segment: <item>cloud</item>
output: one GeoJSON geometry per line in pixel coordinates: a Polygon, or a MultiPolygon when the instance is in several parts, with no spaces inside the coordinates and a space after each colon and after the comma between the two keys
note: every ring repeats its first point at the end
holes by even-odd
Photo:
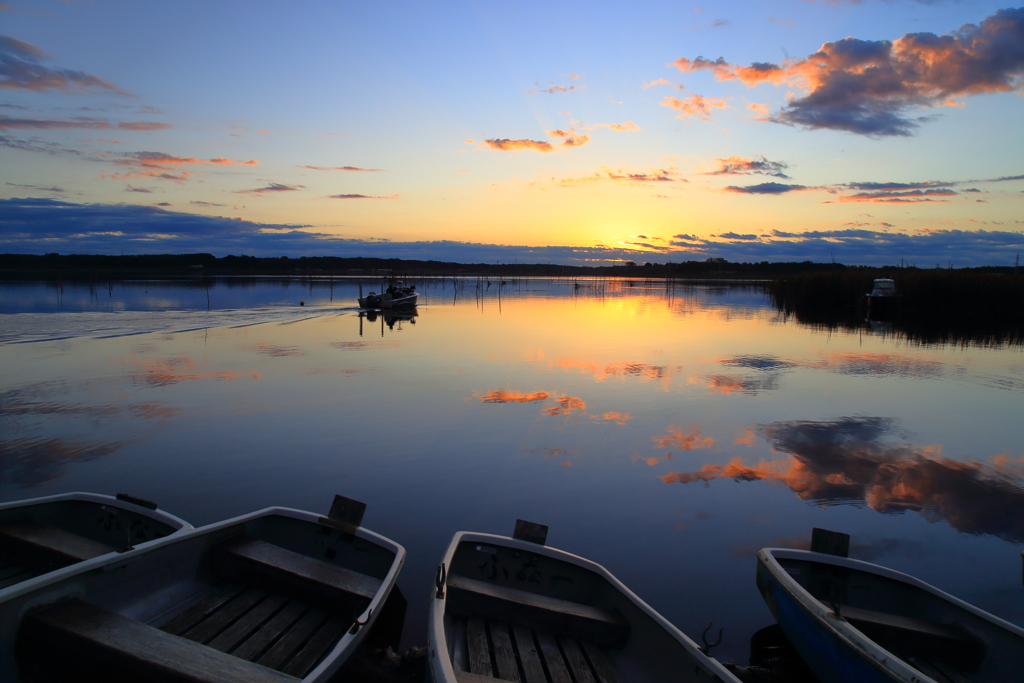
{"type": "Polygon", "coordinates": [[[586,130],[594,130],[598,128],[606,127],[612,130],[622,132],[637,132],[641,130],[636,124],[631,121],[625,121],[624,123],[620,124],[600,123],[584,128],[586,130]]]}
{"type": "Polygon", "coordinates": [[[937,202],[945,202],[949,201],[948,197],[958,196],[958,192],[946,188],[936,189],[901,191],[888,191],[862,192],[840,197],[837,201],[842,202],[904,203],[937,202]]]}
{"type": "Polygon", "coordinates": [[[123,95],[129,95],[107,81],[80,71],[64,69],[50,69],[42,65],[41,61],[51,59],[44,51],[26,42],[10,37],[0,35],[0,88],[21,89],[37,91],[55,90],[69,93],[86,92],[108,92],[123,95]]]}
{"type": "Polygon", "coordinates": [[[492,149],[504,151],[534,150],[541,152],[550,152],[554,149],[551,143],[544,141],[538,141],[526,139],[519,139],[515,140],[504,138],[483,140],[483,144],[492,149]]]}
{"type": "MultiPolygon", "coordinates": [[[[400,242],[350,238],[308,230],[309,226],[254,223],[236,218],[185,213],[131,204],[85,204],[42,198],[0,199],[0,253],[166,254],[175,253],[248,254],[258,256],[357,256],[425,260],[461,263],[545,263],[579,265],[610,265],[630,261],[675,262],[720,257],[735,262],[788,261],[842,262],[848,264],[887,265],[904,258],[911,263],[932,264],[952,260],[956,266],[1013,265],[1013,254],[1024,249],[1024,233],[1001,230],[923,230],[903,233],[844,228],[803,233],[770,231],[755,241],[732,240],[677,233],[669,246],[653,251],[620,245],[574,246],[553,244],[548,246],[503,245],[439,240],[434,241],[400,242]]],[[[647,367],[643,372],[656,373],[664,370],[647,367]]],[[[621,375],[629,374],[625,368],[637,365],[624,363],[621,375]]]]}
{"type": "Polygon", "coordinates": [[[124,154],[121,163],[128,165],[135,165],[154,168],[166,168],[170,166],[185,165],[258,165],[258,161],[254,160],[244,161],[238,161],[220,157],[212,159],[201,159],[190,157],[180,157],[160,152],[145,152],[128,153],[124,154]]]}
{"type": "Polygon", "coordinates": [[[644,83],[642,87],[645,89],[655,86],[655,85],[670,84],[669,80],[662,78],[660,78],[644,83]]]}
{"type": "Polygon", "coordinates": [[[329,196],[329,198],[336,199],[393,199],[398,198],[398,195],[386,196],[371,196],[359,194],[339,194],[329,196]]]}
{"type": "Polygon", "coordinates": [[[559,181],[560,184],[567,185],[607,181],[632,183],[669,182],[687,182],[685,179],[678,177],[678,172],[676,168],[650,169],[646,171],[636,171],[617,169],[611,169],[607,167],[601,167],[599,171],[587,176],[571,178],[565,178],[559,181]]]}
{"type": "Polygon", "coordinates": [[[383,169],[367,168],[363,168],[350,166],[332,167],[326,167],[307,165],[297,166],[296,167],[314,170],[329,170],[338,171],[361,172],[383,172],[383,169]]]}
{"type": "Polygon", "coordinates": [[[789,166],[784,162],[769,161],[763,155],[758,158],[744,158],[736,156],[715,159],[721,164],[718,169],[709,173],[709,175],[767,175],[786,179],[790,177],[783,172],[789,166]]]}
{"type": "Polygon", "coordinates": [[[266,193],[272,193],[297,191],[306,187],[302,185],[297,185],[293,186],[281,183],[271,182],[268,186],[261,188],[234,191],[235,193],[244,194],[251,194],[256,196],[260,196],[266,193]]]}
{"type": "Polygon", "coordinates": [[[578,90],[577,86],[573,85],[568,87],[554,84],[548,84],[552,87],[542,89],[527,91],[527,94],[546,93],[551,94],[563,93],[578,90]]]}
{"type": "Polygon", "coordinates": [[[550,397],[549,393],[543,391],[526,394],[519,392],[510,391],[503,389],[498,389],[487,393],[479,397],[482,403],[496,403],[500,404],[507,403],[518,403],[541,402],[548,400],[550,397]]]}
{"type": "Polygon", "coordinates": [[[731,192],[749,194],[758,194],[777,195],[795,191],[810,189],[801,185],[790,185],[772,182],[768,182],[750,186],[727,186],[725,190],[731,192]]]}
{"type": "Polygon", "coordinates": [[[726,102],[728,98],[708,98],[698,95],[694,95],[684,98],[677,98],[667,95],[660,104],[674,109],[682,113],[675,118],[686,118],[697,116],[706,121],[711,121],[711,110],[728,108],[726,102]]]}
{"type": "Polygon", "coordinates": [[[588,143],[591,139],[589,135],[580,134],[571,128],[567,131],[559,129],[548,131],[548,135],[553,138],[562,138],[561,146],[574,147],[582,146],[588,143]]]}
{"type": "Polygon", "coordinates": [[[102,119],[82,117],[53,119],[35,119],[15,118],[0,116],[0,130],[7,129],[25,129],[40,130],[63,129],[114,129],[140,131],[149,131],[173,128],[172,124],[145,121],[125,122],[114,122],[102,119]]]}
{"type": "Polygon", "coordinates": [[[52,192],[58,192],[60,193],[65,192],[65,189],[56,186],[48,187],[39,186],[31,184],[25,184],[6,182],[5,184],[9,186],[17,187],[39,191],[52,192]]]}
{"type": "Polygon", "coordinates": [[[824,43],[818,51],[804,59],[790,60],[782,64],[754,63],[747,67],[729,64],[722,58],[715,60],[681,58],[674,63],[681,71],[710,70],[720,80],[738,80],[750,86],[761,83],[792,84],[807,91],[805,96],[792,99],[771,118],[775,122],[809,128],[841,130],[872,137],[910,136],[923,120],[910,114],[916,109],[951,105],[957,97],[1018,90],[1024,82],[1024,8],[998,10],[978,25],[968,24],[953,32],[941,36],[927,32],[906,34],[897,40],[870,41],[849,37],[839,41],[824,43]]]}

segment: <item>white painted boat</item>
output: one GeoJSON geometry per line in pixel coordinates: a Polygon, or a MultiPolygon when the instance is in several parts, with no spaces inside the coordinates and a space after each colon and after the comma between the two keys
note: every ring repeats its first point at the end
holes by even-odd
{"type": "Polygon", "coordinates": [[[116,497],[91,493],[77,492],[11,502],[0,504],[0,604],[16,588],[25,584],[31,587],[74,572],[80,563],[110,554],[123,553],[153,541],[193,529],[191,525],[177,517],[157,509],[156,504],[123,494],[116,497]]]}
{"type": "Polygon", "coordinates": [[[758,553],[757,586],[790,642],[823,683],[992,683],[1020,680],[1024,669],[1024,630],[909,575],[866,562],[808,551],[767,548],[758,553]]]}
{"type": "Polygon", "coordinates": [[[431,600],[428,634],[429,673],[433,683],[494,683],[494,679],[527,683],[623,683],[716,681],[734,683],[740,681],[716,660],[704,654],[695,643],[646,604],[602,566],[569,553],[529,541],[481,533],[456,532],[438,569],[437,588],[431,600]]]}
{"type": "Polygon", "coordinates": [[[367,529],[307,512],[283,508],[270,508],[153,542],[123,556],[90,561],[86,570],[34,590],[20,590],[0,607],[0,680],[25,680],[168,681],[323,682],[337,674],[365,637],[390,593],[406,556],[403,547],[367,529]]]}

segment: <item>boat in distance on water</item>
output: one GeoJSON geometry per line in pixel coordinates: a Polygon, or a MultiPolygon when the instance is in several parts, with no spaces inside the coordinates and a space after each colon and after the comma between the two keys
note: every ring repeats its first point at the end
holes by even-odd
{"type": "Polygon", "coordinates": [[[18,595],[0,606],[0,680],[158,681],[281,683],[320,683],[336,676],[367,635],[393,586],[406,557],[403,547],[336,514],[337,499],[329,517],[287,508],[268,508],[154,542],[127,555],[96,562],[87,571],[18,595]]]}
{"type": "Polygon", "coordinates": [[[812,551],[766,548],[758,552],[757,586],[789,641],[823,683],[992,683],[1020,680],[1024,666],[1024,630],[911,576],[875,564],[812,551]]]}
{"type": "Polygon", "coordinates": [[[495,679],[525,683],[641,683],[658,681],[739,683],[739,679],[651,608],[598,563],[532,541],[481,533],[459,532],[454,535],[439,565],[429,612],[428,633],[428,672],[431,683],[496,683],[495,679]]]}
{"type": "Polygon", "coordinates": [[[38,585],[57,576],[64,576],[75,571],[80,563],[106,555],[126,552],[153,541],[192,529],[192,525],[177,517],[157,509],[157,504],[124,494],[116,497],[92,493],[74,492],[0,504],[0,603],[22,584],[38,585]]]}
{"type": "Polygon", "coordinates": [[[388,309],[412,307],[416,306],[419,295],[416,291],[415,285],[405,286],[401,281],[388,286],[382,294],[371,292],[365,297],[361,297],[357,299],[360,308],[379,309],[388,309]]]}

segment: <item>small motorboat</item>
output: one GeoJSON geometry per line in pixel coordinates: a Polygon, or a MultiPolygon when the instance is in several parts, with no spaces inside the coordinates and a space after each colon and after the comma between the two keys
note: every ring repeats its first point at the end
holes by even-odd
{"type": "Polygon", "coordinates": [[[894,280],[890,278],[878,278],[873,281],[872,290],[865,295],[865,301],[869,314],[884,314],[892,312],[900,301],[901,297],[897,294],[894,280]]]}
{"type": "Polygon", "coordinates": [[[495,679],[525,683],[641,683],[651,681],[681,682],[710,681],[739,683],[739,679],[651,608],[599,564],[544,545],[544,539],[516,533],[517,539],[482,533],[459,532],[454,535],[439,567],[429,615],[428,636],[429,676],[432,683],[495,683],[495,679]]]}
{"type": "Polygon", "coordinates": [[[192,529],[191,524],[158,509],[156,504],[124,494],[114,496],[77,492],[0,504],[0,602],[26,583],[31,586],[74,571],[77,564],[103,556],[129,551],[153,541],[192,529]]]}
{"type": "Polygon", "coordinates": [[[387,287],[381,295],[371,291],[366,297],[358,297],[359,308],[374,309],[388,309],[408,307],[413,307],[417,304],[418,296],[415,285],[406,286],[401,282],[395,282],[387,287]]]}
{"type": "Polygon", "coordinates": [[[22,594],[0,605],[0,680],[23,680],[321,682],[336,675],[369,632],[395,582],[406,555],[402,546],[360,526],[363,505],[338,496],[329,516],[285,508],[270,508],[156,541],[131,553],[92,565],[89,570],[22,594]],[[360,506],[355,520],[344,512],[360,506]]]}
{"type": "Polygon", "coordinates": [[[767,548],[758,553],[757,586],[789,641],[823,683],[991,683],[1019,680],[1024,669],[1024,630],[908,575],[874,564],[818,552],[767,548]]]}

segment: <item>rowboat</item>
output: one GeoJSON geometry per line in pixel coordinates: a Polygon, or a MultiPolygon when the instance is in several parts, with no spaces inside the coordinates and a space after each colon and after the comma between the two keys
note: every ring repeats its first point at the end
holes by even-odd
{"type": "Polygon", "coordinates": [[[156,504],[123,494],[114,497],[98,494],[77,492],[0,504],[0,602],[24,583],[33,586],[76,571],[79,563],[99,557],[131,550],[152,541],[192,529],[191,525],[177,517],[156,509],[156,504]]]}
{"type": "Polygon", "coordinates": [[[1019,680],[1024,666],[1024,630],[909,575],[866,562],[815,552],[769,548],[758,552],[757,585],[769,607],[790,642],[823,683],[984,683],[1019,680]]]}
{"type": "Polygon", "coordinates": [[[365,637],[394,585],[406,553],[397,543],[336,516],[275,507],[202,527],[176,537],[164,538],[123,556],[110,558],[63,580],[18,595],[0,606],[0,680],[36,680],[169,681],[322,682],[337,674],[365,637]]]}
{"type": "Polygon", "coordinates": [[[454,535],[439,566],[429,612],[428,635],[429,674],[433,683],[495,683],[495,679],[525,683],[546,683],[548,671],[551,683],[601,683],[663,681],[687,682],[706,681],[740,683],[721,663],[703,653],[696,644],[641,600],[605,568],[587,559],[532,541],[481,533],[459,532],[454,535]]]}

